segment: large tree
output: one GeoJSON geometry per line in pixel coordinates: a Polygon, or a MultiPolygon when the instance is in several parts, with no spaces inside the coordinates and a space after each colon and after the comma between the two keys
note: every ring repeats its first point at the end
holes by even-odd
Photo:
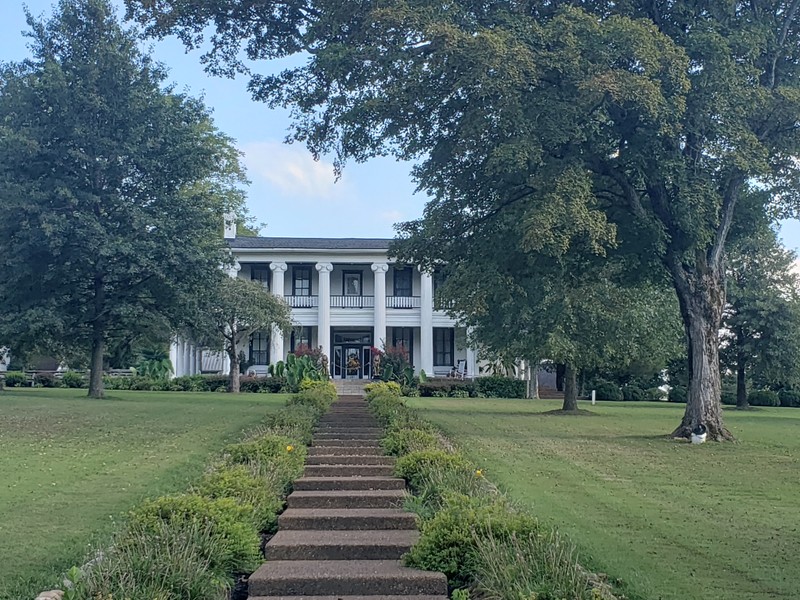
{"type": "Polygon", "coordinates": [[[293,138],[306,142],[314,153],[335,152],[340,163],[386,153],[418,161],[414,173],[421,188],[433,195],[429,213],[444,219],[438,246],[486,227],[511,204],[524,204],[531,235],[525,247],[532,253],[553,246],[567,251],[576,240],[600,248],[613,246],[618,223],[648,242],[646,252],[668,275],[677,295],[687,337],[690,382],[685,415],[673,434],[686,437],[699,422],[705,424],[712,439],[730,438],[721,414],[718,333],[725,304],[725,244],[741,192],[753,184],[769,190],[784,208],[796,206],[800,165],[800,0],[719,1],[599,0],[503,2],[387,0],[346,3],[330,0],[160,0],[128,0],[130,12],[157,34],[177,33],[190,46],[198,46],[210,24],[215,28],[205,60],[212,71],[228,74],[247,69],[245,62],[301,54],[303,58],[277,76],[251,75],[250,87],[255,98],[293,109],[293,138]]]}
{"type": "Polygon", "coordinates": [[[223,213],[241,205],[239,157],[230,139],[216,131],[203,103],[165,87],[165,70],[138,50],[136,33],[120,27],[108,0],[61,0],[50,19],[40,20],[28,15],[31,58],[17,64],[3,64],[0,71],[0,226],[0,298],[0,338],[20,352],[35,349],[64,357],[79,352],[91,356],[90,396],[102,397],[104,356],[110,344],[137,330],[171,329],[181,324],[187,304],[205,286],[209,272],[217,271],[227,255],[219,231],[223,213]]]}
{"type": "Polygon", "coordinates": [[[229,385],[229,392],[237,394],[240,390],[240,355],[251,335],[259,330],[288,332],[291,328],[291,310],[286,302],[272,294],[265,291],[263,286],[251,281],[235,277],[221,277],[210,280],[206,292],[194,313],[196,318],[192,324],[193,334],[211,348],[222,347],[230,360],[229,385]]]}

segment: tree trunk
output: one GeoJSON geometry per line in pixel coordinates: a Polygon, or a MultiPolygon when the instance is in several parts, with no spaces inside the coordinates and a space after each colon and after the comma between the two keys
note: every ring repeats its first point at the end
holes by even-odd
{"type": "Polygon", "coordinates": [[[673,431],[672,436],[690,438],[692,430],[702,423],[706,427],[709,439],[720,441],[734,439],[723,423],[721,404],[721,381],[720,376],[718,339],[725,299],[723,274],[719,271],[700,267],[690,272],[681,267],[675,267],[676,260],[670,269],[678,297],[688,341],[689,390],[686,408],[681,424],[673,431]]]}
{"type": "Polygon", "coordinates": [[[564,391],[565,364],[556,364],[556,391],[564,391]]]}
{"type": "Polygon", "coordinates": [[[530,392],[529,397],[533,399],[539,399],[538,371],[538,362],[533,365],[529,365],[529,384],[530,392]]]}
{"type": "Polygon", "coordinates": [[[570,363],[566,363],[564,366],[563,389],[564,387],[564,398],[562,410],[567,411],[578,411],[577,396],[577,374],[574,366],[570,363]]]}
{"type": "Polygon", "coordinates": [[[232,352],[229,351],[230,367],[228,391],[231,393],[240,393],[240,364],[237,349],[234,347],[232,352]]]}
{"type": "Polygon", "coordinates": [[[104,398],[103,370],[104,362],[104,335],[100,323],[95,323],[92,343],[91,358],[90,376],[88,396],[94,398],[104,398]]]}
{"type": "Polygon", "coordinates": [[[745,363],[742,356],[737,361],[737,391],[736,395],[737,401],[737,408],[741,409],[745,409],[749,408],[746,385],[746,374],[745,363]]]}

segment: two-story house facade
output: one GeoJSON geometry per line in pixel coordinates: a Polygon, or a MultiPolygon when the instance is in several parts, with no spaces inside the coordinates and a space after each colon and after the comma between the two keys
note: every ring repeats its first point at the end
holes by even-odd
{"type": "Polygon", "coordinates": [[[265,373],[268,365],[284,359],[301,344],[321,348],[329,360],[332,378],[371,379],[372,348],[404,346],[417,373],[423,370],[428,374],[445,375],[456,369],[470,376],[475,374],[476,358],[474,350],[467,347],[466,331],[451,317],[434,306],[434,276],[409,265],[400,264],[388,259],[389,239],[334,238],[227,237],[235,262],[231,275],[259,282],[267,292],[283,298],[291,308],[294,327],[292,333],[261,331],[252,336],[245,354],[250,370],[259,374],[265,373]]]}

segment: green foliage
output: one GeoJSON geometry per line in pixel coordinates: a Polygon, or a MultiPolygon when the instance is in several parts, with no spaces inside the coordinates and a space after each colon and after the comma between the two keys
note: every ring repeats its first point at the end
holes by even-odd
{"type": "Polygon", "coordinates": [[[654,402],[663,401],[666,397],[665,392],[658,387],[653,387],[645,390],[644,393],[644,400],[650,402],[654,402]]]}
{"type": "Polygon", "coordinates": [[[674,403],[686,403],[688,395],[688,390],[685,386],[677,385],[671,387],[668,393],[668,401],[674,403]]]}
{"type": "Polygon", "coordinates": [[[597,400],[616,401],[623,401],[623,391],[614,383],[602,380],[597,380],[594,385],[597,400]]]}
{"type": "Polygon", "coordinates": [[[310,445],[314,428],[320,415],[317,409],[313,406],[305,404],[293,404],[267,416],[264,421],[265,426],[276,434],[295,439],[306,445],[310,445]]]}
{"type": "Polygon", "coordinates": [[[419,386],[420,396],[425,397],[473,397],[477,395],[477,385],[475,381],[470,381],[447,378],[430,378],[425,382],[420,382],[419,386]]]}
{"type": "Polygon", "coordinates": [[[779,394],[770,390],[753,390],[748,395],[748,403],[753,406],[780,406],[779,394]]]}
{"type": "Polygon", "coordinates": [[[524,398],[526,393],[526,382],[521,380],[495,375],[476,378],[474,381],[478,394],[488,397],[503,398],[524,398]]]}
{"type": "Polygon", "coordinates": [[[170,359],[168,348],[156,346],[145,348],[141,351],[141,357],[139,361],[136,365],[136,373],[142,376],[153,379],[167,379],[173,372],[173,366],[170,359]]]}
{"type": "Polygon", "coordinates": [[[300,476],[305,459],[307,449],[303,446],[298,446],[296,440],[282,435],[269,434],[259,435],[248,440],[226,446],[225,452],[230,462],[237,464],[250,465],[259,464],[276,469],[285,469],[300,476]]]}
{"type": "Polygon", "coordinates": [[[539,525],[535,519],[511,510],[507,504],[498,500],[489,503],[484,499],[455,494],[446,498],[443,508],[429,520],[423,522],[419,541],[404,557],[405,564],[411,567],[442,572],[447,576],[449,586],[464,587],[473,583],[478,560],[475,532],[489,532],[497,537],[506,538],[512,535],[525,536],[539,532],[539,525]]]}
{"type": "Polygon", "coordinates": [[[621,391],[622,395],[622,399],[626,401],[643,401],[647,399],[647,395],[643,389],[635,385],[627,385],[622,387],[621,391]]]}
{"type": "Polygon", "coordinates": [[[380,395],[388,395],[401,396],[401,386],[399,383],[392,381],[387,382],[385,381],[376,382],[370,383],[364,386],[364,390],[368,401],[380,395]]]}
{"type": "Polygon", "coordinates": [[[324,368],[324,362],[314,356],[307,354],[300,356],[293,354],[289,354],[285,363],[282,361],[268,367],[269,374],[273,377],[285,379],[287,389],[293,392],[297,392],[305,381],[324,381],[328,379],[327,371],[324,368]]]}
{"type": "Polygon", "coordinates": [[[0,339],[12,339],[18,351],[40,350],[63,357],[92,355],[94,377],[90,384],[90,395],[100,396],[103,392],[100,374],[106,350],[132,334],[171,330],[184,324],[194,300],[215,278],[223,276],[218,267],[229,258],[217,234],[222,214],[241,207],[243,176],[234,142],[216,130],[205,104],[166,85],[167,72],[141,51],[136,30],[121,28],[109,0],[66,0],[56,5],[51,19],[28,16],[31,55],[25,62],[0,66],[0,178],[3,182],[3,218],[0,222],[0,253],[9,260],[0,283],[4,309],[0,315],[0,339]]]}
{"type": "MultiPolygon", "coordinates": [[[[127,529],[115,535],[107,546],[98,551],[81,576],[75,600],[116,599],[137,600],[227,600],[232,582],[231,574],[220,570],[223,548],[232,541],[221,537],[219,522],[190,519],[168,521],[148,518],[146,522],[132,522],[127,529]]],[[[230,529],[225,531],[235,536],[240,532],[230,529]]]]}
{"type": "Polygon", "coordinates": [[[299,404],[312,406],[320,415],[325,412],[336,399],[337,395],[335,386],[329,380],[321,380],[317,381],[303,380],[300,387],[300,391],[289,399],[288,405],[299,404]]]}
{"type": "Polygon", "coordinates": [[[208,558],[209,568],[217,574],[233,574],[253,571],[261,562],[259,548],[260,540],[256,530],[252,523],[252,507],[239,504],[232,498],[209,499],[195,494],[184,494],[172,496],[163,496],[154,500],[146,501],[131,513],[130,520],[133,527],[155,536],[163,530],[160,524],[164,523],[177,530],[189,527],[208,527],[211,541],[212,551],[208,558]]]}
{"type": "Polygon", "coordinates": [[[67,371],[63,373],[61,381],[64,387],[71,388],[81,388],[86,386],[86,380],[83,374],[75,371],[67,371]]]}
{"type": "Polygon", "coordinates": [[[460,472],[470,477],[474,477],[474,470],[466,458],[458,453],[451,453],[440,450],[423,450],[410,453],[398,458],[395,467],[395,476],[405,479],[412,491],[419,490],[430,477],[432,472],[444,470],[460,472]]]}
{"type": "Polygon", "coordinates": [[[56,378],[54,374],[48,373],[37,373],[34,377],[34,385],[37,387],[43,387],[47,388],[60,387],[60,381],[56,378]]]}
{"type": "Polygon", "coordinates": [[[387,455],[400,456],[413,452],[438,449],[439,443],[437,437],[429,431],[418,429],[394,428],[388,430],[385,436],[381,441],[381,445],[387,455]]]}
{"type": "Polygon", "coordinates": [[[782,389],[778,392],[779,396],[780,406],[785,407],[800,407],[800,391],[786,389],[782,389]]]}
{"type": "Polygon", "coordinates": [[[252,512],[252,519],[257,531],[270,533],[274,532],[277,526],[277,515],[283,509],[284,503],[282,496],[285,489],[282,485],[276,489],[269,485],[270,481],[261,476],[245,465],[232,465],[220,464],[205,475],[194,491],[198,494],[212,499],[227,498],[232,498],[252,512]]]}
{"type": "Polygon", "coordinates": [[[24,386],[29,385],[27,376],[24,372],[12,371],[8,371],[4,373],[4,385],[7,387],[20,387],[24,386]]]}

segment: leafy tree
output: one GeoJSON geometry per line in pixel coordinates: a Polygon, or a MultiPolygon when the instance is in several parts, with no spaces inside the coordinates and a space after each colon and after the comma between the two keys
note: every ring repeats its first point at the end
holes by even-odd
{"type": "MultiPolygon", "coordinates": [[[[687,436],[702,421],[713,440],[731,438],[722,420],[717,337],[725,304],[725,245],[741,193],[755,184],[770,192],[781,210],[795,210],[798,200],[800,127],[800,2],[793,0],[711,2],[703,0],[652,1],[500,2],[389,0],[346,3],[330,0],[286,0],[255,3],[242,0],[128,0],[129,13],[158,35],[177,33],[189,47],[198,47],[210,24],[215,28],[205,60],[210,71],[228,75],[248,70],[245,61],[278,58],[305,53],[297,64],[274,76],[251,74],[250,87],[256,99],[293,109],[293,136],[316,153],[335,152],[338,164],[387,153],[418,161],[413,172],[421,188],[433,196],[425,219],[436,220],[437,248],[491,226],[511,204],[523,205],[528,232],[526,251],[569,251],[575,243],[587,244],[599,252],[626,238],[638,240],[651,268],[665,270],[677,295],[688,342],[690,384],[685,415],[673,435],[687,436]]],[[[432,265],[436,254],[418,258],[432,265]]]]}
{"type": "Polygon", "coordinates": [[[252,334],[259,330],[277,329],[286,332],[291,329],[290,309],[286,303],[272,294],[265,292],[263,286],[251,281],[239,278],[219,277],[216,281],[210,284],[206,295],[195,311],[196,320],[193,324],[194,333],[210,347],[223,347],[230,360],[229,392],[238,393],[240,388],[240,352],[244,350],[244,345],[252,334]]]}
{"type": "Polygon", "coordinates": [[[218,270],[226,255],[218,230],[223,213],[241,205],[239,156],[230,139],[215,130],[203,103],[164,87],[165,70],[137,49],[137,32],[120,28],[108,0],[61,0],[49,21],[28,16],[31,58],[19,63],[0,66],[0,190],[3,218],[0,222],[1,298],[0,337],[22,353],[35,348],[64,358],[76,354],[91,355],[90,397],[103,396],[102,374],[106,349],[131,332],[155,329],[170,330],[181,322],[187,302],[205,285],[209,272],[218,270]]]}
{"type": "Polygon", "coordinates": [[[731,247],[727,261],[728,281],[727,305],[723,320],[721,357],[725,365],[736,373],[737,389],[737,406],[744,409],[749,405],[746,386],[748,378],[756,380],[763,386],[790,386],[797,383],[800,372],[800,279],[794,271],[797,255],[781,246],[776,234],[770,227],[762,226],[748,236],[738,240],[731,247]]]}
{"type": "Polygon", "coordinates": [[[141,356],[139,361],[136,366],[137,374],[154,379],[167,379],[173,372],[173,366],[170,359],[168,348],[161,346],[153,346],[141,349],[141,356]]]}

